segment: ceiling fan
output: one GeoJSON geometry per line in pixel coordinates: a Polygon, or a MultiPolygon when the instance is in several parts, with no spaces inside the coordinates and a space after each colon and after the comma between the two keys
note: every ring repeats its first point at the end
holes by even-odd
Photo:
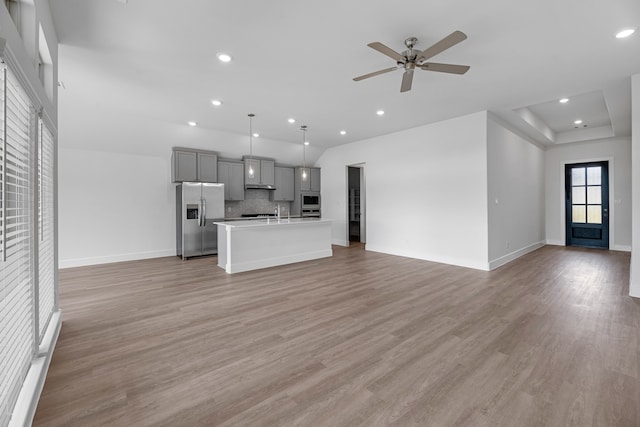
{"type": "Polygon", "coordinates": [[[414,69],[418,68],[423,70],[441,72],[456,74],[464,74],[469,70],[470,66],[427,62],[427,60],[464,40],[468,37],[461,31],[455,31],[422,52],[414,47],[417,43],[418,39],[414,37],[407,38],[404,43],[407,48],[404,52],[399,53],[379,42],[373,42],[366,45],[393,59],[397,62],[396,66],[359,76],[354,78],[353,81],[358,81],[389,72],[399,69],[404,69],[400,92],[405,92],[411,90],[414,69]]]}

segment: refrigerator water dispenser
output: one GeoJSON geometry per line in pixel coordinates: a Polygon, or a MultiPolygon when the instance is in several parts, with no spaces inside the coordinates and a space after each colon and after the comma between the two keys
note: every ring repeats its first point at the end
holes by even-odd
{"type": "Polygon", "coordinates": [[[197,204],[187,204],[186,207],[186,219],[198,219],[198,209],[199,209],[197,204]]]}

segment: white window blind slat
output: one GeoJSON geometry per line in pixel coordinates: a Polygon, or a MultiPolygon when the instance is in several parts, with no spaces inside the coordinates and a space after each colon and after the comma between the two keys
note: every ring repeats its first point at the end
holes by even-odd
{"type": "Polygon", "coordinates": [[[32,109],[28,96],[18,83],[17,79],[8,68],[3,68],[1,86],[8,89],[2,91],[0,119],[3,168],[1,178],[3,216],[2,221],[3,232],[0,250],[0,310],[3,314],[2,331],[0,337],[0,426],[5,427],[9,422],[11,413],[34,355],[34,309],[33,240],[35,224],[32,217],[33,207],[32,175],[33,147],[30,124],[32,109]]]}
{"type": "Polygon", "coordinates": [[[54,154],[55,147],[53,136],[42,120],[39,120],[39,157],[38,162],[39,194],[39,209],[38,222],[39,238],[38,256],[39,261],[38,266],[39,272],[38,276],[39,328],[39,340],[43,338],[46,328],[55,308],[54,255],[54,154]]]}

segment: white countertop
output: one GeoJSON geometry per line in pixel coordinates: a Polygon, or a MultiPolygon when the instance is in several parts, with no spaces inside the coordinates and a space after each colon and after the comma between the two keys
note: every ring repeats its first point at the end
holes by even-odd
{"type": "Polygon", "coordinates": [[[236,228],[247,228],[271,226],[281,226],[296,225],[318,223],[326,223],[331,222],[331,220],[322,218],[282,218],[279,220],[276,218],[264,218],[266,219],[252,220],[240,220],[217,222],[213,224],[236,228]]]}

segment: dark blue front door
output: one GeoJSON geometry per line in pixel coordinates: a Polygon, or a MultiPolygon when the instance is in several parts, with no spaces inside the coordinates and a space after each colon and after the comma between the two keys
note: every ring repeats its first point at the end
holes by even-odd
{"type": "Polygon", "coordinates": [[[594,162],[565,165],[566,207],[566,246],[580,246],[602,248],[609,248],[609,219],[608,162],[594,162]]]}

